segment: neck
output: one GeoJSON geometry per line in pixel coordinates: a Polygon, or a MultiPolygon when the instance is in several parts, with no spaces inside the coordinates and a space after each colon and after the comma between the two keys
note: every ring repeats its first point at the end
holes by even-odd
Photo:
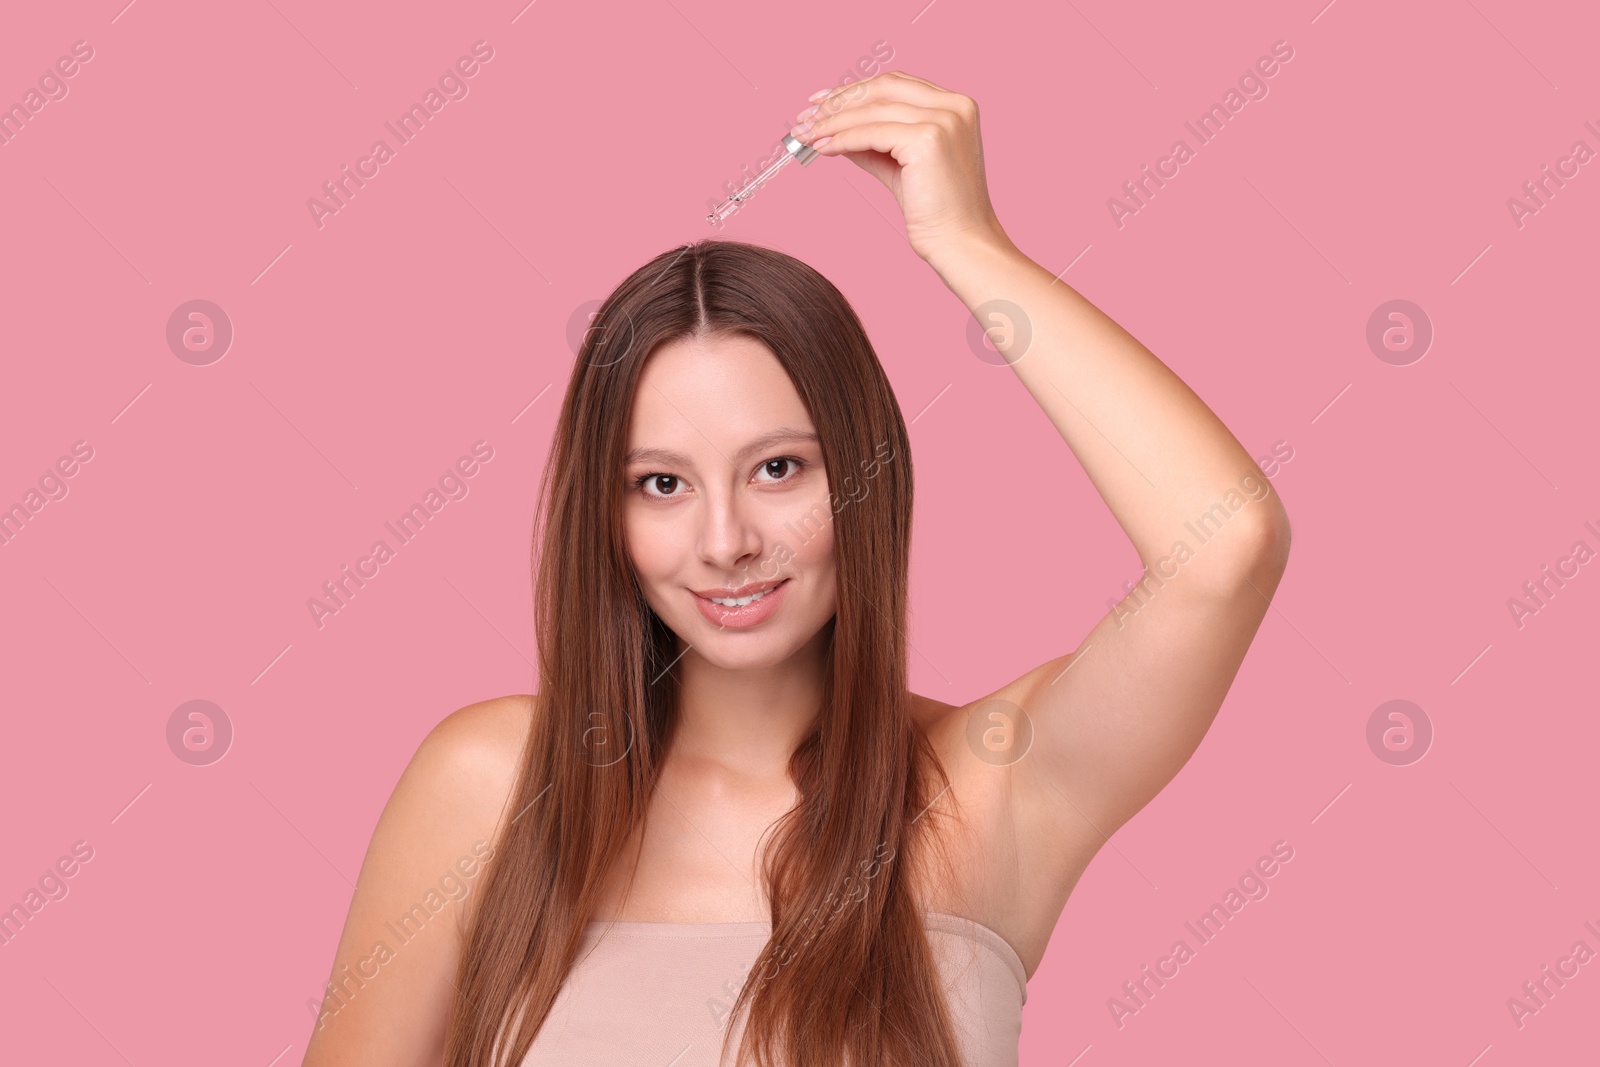
{"type": "Polygon", "coordinates": [[[811,642],[780,663],[749,669],[730,669],[711,662],[692,647],[682,654],[672,671],[678,678],[677,722],[667,759],[704,767],[723,767],[751,777],[785,777],[790,755],[813,726],[822,703],[826,648],[832,627],[823,627],[811,642]]]}

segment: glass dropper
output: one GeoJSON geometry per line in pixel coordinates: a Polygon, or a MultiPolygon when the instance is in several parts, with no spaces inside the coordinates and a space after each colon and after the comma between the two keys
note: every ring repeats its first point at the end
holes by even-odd
{"type": "Polygon", "coordinates": [[[816,149],[799,141],[789,134],[785,134],[781,141],[785,150],[774,162],[742,188],[720,203],[707,217],[708,224],[716,226],[733,213],[784,166],[793,159],[798,159],[802,166],[808,165],[818,154],[816,149]]]}

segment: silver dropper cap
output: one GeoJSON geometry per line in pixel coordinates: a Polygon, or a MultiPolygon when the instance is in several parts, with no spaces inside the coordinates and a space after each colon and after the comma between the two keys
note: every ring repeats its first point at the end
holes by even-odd
{"type": "Polygon", "coordinates": [[[816,149],[799,141],[791,135],[786,133],[782,141],[783,145],[803,166],[807,165],[819,154],[816,149]]]}

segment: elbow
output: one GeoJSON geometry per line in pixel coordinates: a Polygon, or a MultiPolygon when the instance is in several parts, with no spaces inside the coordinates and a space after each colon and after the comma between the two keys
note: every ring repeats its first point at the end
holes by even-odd
{"type": "Polygon", "coordinates": [[[1227,571],[1231,591],[1249,585],[1270,599],[1286,570],[1290,551],[1291,529],[1287,514],[1273,497],[1275,506],[1272,512],[1252,523],[1248,528],[1248,533],[1241,537],[1242,549],[1227,571]]]}
{"type": "MultiPolygon", "coordinates": [[[[1248,519],[1241,513],[1226,530],[1226,544],[1219,542],[1218,547],[1228,549],[1214,556],[1210,566],[1198,570],[1204,577],[1205,591],[1213,596],[1229,598],[1252,589],[1270,600],[1287,567],[1291,540],[1291,530],[1287,515],[1274,497],[1271,502],[1273,506],[1248,519]]],[[[1196,559],[1203,559],[1207,548],[1201,547],[1196,559]]]]}

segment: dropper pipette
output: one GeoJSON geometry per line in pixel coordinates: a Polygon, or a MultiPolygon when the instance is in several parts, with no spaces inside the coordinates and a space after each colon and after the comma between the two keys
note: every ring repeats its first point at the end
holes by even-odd
{"type": "Polygon", "coordinates": [[[791,134],[785,134],[782,140],[785,150],[774,162],[742,188],[717,205],[707,216],[708,224],[716,226],[732,214],[783,167],[793,159],[799,159],[802,166],[808,165],[818,154],[816,149],[797,140],[791,134]]]}

